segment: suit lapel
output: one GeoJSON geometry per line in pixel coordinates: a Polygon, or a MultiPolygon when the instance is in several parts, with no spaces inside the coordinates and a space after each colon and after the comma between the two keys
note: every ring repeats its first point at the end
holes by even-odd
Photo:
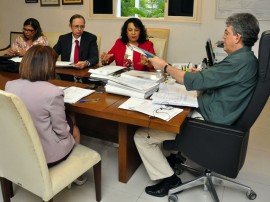
{"type": "Polygon", "coordinates": [[[72,44],[72,33],[70,33],[68,37],[68,39],[66,43],[67,45],[67,53],[70,57],[71,54],[72,44]]]}

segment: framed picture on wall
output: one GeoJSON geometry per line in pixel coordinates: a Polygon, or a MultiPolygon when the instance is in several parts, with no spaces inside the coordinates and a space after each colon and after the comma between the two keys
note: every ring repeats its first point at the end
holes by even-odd
{"type": "Polygon", "coordinates": [[[62,0],[62,5],[76,5],[83,4],[83,0],[62,0]]]}
{"type": "Polygon", "coordinates": [[[43,6],[60,6],[60,0],[40,0],[40,5],[43,6]]]}
{"type": "Polygon", "coordinates": [[[38,0],[25,0],[25,3],[38,3],[38,0]]]}

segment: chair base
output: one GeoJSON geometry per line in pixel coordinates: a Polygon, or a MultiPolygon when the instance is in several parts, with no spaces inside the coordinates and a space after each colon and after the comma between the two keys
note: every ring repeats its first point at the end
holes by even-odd
{"type": "MultiPolygon", "coordinates": [[[[257,196],[255,192],[249,187],[239,183],[232,181],[228,179],[213,175],[211,171],[207,170],[202,174],[202,175],[193,180],[184,183],[180,186],[169,190],[168,197],[168,201],[171,202],[177,202],[178,200],[178,196],[177,198],[176,193],[180,192],[187,189],[201,185],[203,185],[204,190],[209,191],[212,197],[215,202],[220,202],[220,201],[216,192],[214,185],[221,185],[241,190],[242,191],[246,192],[246,196],[251,200],[254,200],[257,196]]],[[[183,166],[187,168],[188,166],[184,165],[183,166]]],[[[193,172],[196,169],[192,169],[193,172]]],[[[197,173],[200,171],[196,171],[197,173]]]]}

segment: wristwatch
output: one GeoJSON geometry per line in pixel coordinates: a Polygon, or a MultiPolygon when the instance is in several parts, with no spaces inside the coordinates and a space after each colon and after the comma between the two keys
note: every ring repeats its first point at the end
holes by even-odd
{"type": "Polygon", "coordinates": [[[169,63],[167,63],[164,67],[162,71],[164,72],[162,73],[167,73],[167,67],[172,65],[169,63]]]}
{"type": "Polygon", "coordinates": [[[90,66],[90,62],[87,60],[84,61],[87,63],[87,66],[90,66]]]}

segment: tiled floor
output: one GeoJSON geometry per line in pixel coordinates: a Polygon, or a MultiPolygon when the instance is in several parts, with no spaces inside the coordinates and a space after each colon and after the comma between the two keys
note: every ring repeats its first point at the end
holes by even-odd
{"type": "MultiPolygon", "coordinates": [[[[143,165],[141,165],[126,185],[118,181],[117,145],[83,136],[82,143],[98,151],[102,157],[102,202],[166,202],[168,201],[167,197],[158,198],[147,195],[144,191],[145,186],[155,183],[150,181],[145,169],[143,165]]],[[[257,198],[254,202],[268,202],[270,198],[270,124],[269,120],[270,114],[270,98],[262,113],[253,127],[251,132],[246,160],[244,166],[235,180],[251,187],[257,194],[257,198]]],[[[66,189],[56,195],[54,202],[95,202],[95,197],[92,170],[87,172],[88,180],[86,184],[82,186],[73,186],[70,190],[66,189]]],[[[187,190],[178,195],[179,202],[212,202],[212,199],[210,195],[207,191],[203,191],[202,187],[198,187],[190,190],[187,190]]],[[[223,187],[218,187],[217,190],[221,202],[246,202],[250,201],[243,192],[223,187]]],[[[41,199],[26,191],[18,187],[14,188],[15,195],[11,202],[32,202],[41,201],[41,199]]],[[[192,176],[185,172],[180,176],[184,182],[185,181],[192,178],[192,176]]],[[[0,202],[2,202],[2,197],[0,197],[0,202]]]]}

